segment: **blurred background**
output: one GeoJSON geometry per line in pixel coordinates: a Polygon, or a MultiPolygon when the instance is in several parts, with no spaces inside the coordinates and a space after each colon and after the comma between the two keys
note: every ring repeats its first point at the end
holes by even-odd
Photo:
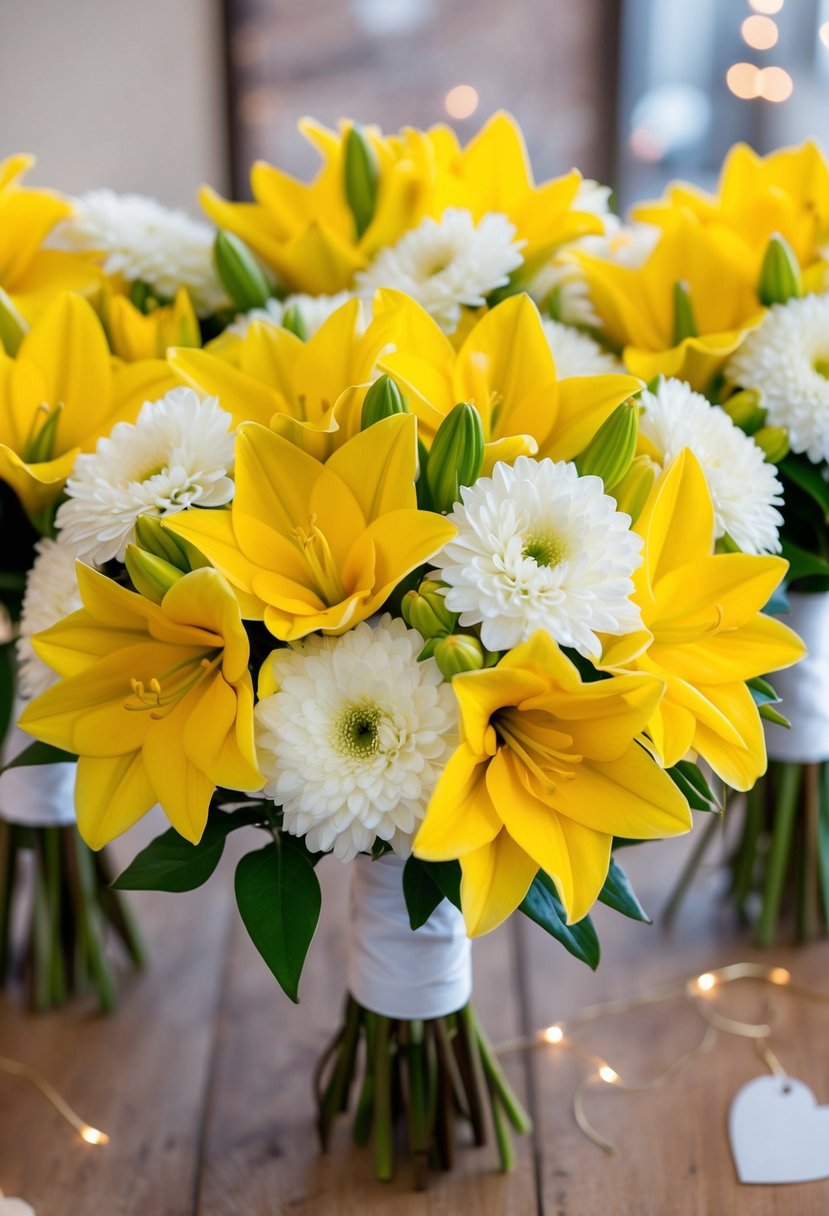
{"type": "Polygon", "coordinates": [[[203,180],[244,197],[249,165],[258,156],[310,177],[316,157],[296,132],[296,119],[309,113],[331,124],[344,114],[388,129],[447,121],[466,139],[499,106],[512,110],[524,128],[539,178],[579,166],[585,174],[616,185],[621,207],[635,198],[655,194],[673,176],[710,184],[729,144],[743,138],[760,151],[825,133],[829,119],[829,0],[174,0],[142,0],[142,4],[112,4],[110,0],[1,0],[6,36],[0,40],[0,99],[10,151],[33,151],[40,158],[34,181],[74,192],[101,185],[152,194],[193,211],[195,189],[203,180]]]}

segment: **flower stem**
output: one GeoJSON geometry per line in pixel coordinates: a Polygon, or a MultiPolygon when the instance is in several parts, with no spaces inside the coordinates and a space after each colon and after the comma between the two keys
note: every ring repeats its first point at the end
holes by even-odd
{"type": "Polygon", "coordinates": [[[663,914],[664,923],[669,926],[674,920],[684,899],[698,872],[713,837],[721,825],[721,815],[715,812],[708,812],[708,821],[688,859],[672,892],[663,914]]]}
{"type": "Polygon", "coordinates": [[[743,811],[743,828],[741,838],[732,859],[732,890],[739,912],[744,913],[746,902],[751,892],[757,864],[758,847],[763,828],[764,818],[764,786],[759,782],[745,796],[743,811]]]}
{"type": "Polygon", "coordinates": [[[0,987],[11,970],[13,958],[12,916],[17,858],[17,848],[16,831],[14,825],[0,820],[0,987]]]}
{"type": "Polygon", "coordinates": [[[530,1134],[533,1128],[532,1121],[514,1092],[500,1066],[487,1036],[470,1007],[468,1007],[488,1084],[497,1096],[511,1124],[519,1134],[530,1134]]]}
{"type": "Polygon", "coordinates": [[[374,1076],[375,1082],[374,1113],[372,1128],[375,1174],[379,1181],[388,1181],[393,1177],[392,1110],[392,1047],[390,1035],[391,1025],[390,1019],[376,1014],[376,1025],[374,1045],[374,1076]]]}
{"type": "Polygon", "coordinates": [[[799,868],[797,919],[797,939],[802,942],[813,942],[818,935],[819,917],[818,894],[819,862],[819,766],[815,763],[804,763],[803,768],[803,808],[801,840],[802,844],[799,868]]]}
{"type": "Polygon", "coordinates": [[[802,771],[802,765],[785,762],[776,766],[779,773],[779,784],[777,790],[777,805],[770,849],[767,857],[762,909],[757,928],[756,937],[760,945],[769,946],[774,942],[796,818],[802,771]]]}

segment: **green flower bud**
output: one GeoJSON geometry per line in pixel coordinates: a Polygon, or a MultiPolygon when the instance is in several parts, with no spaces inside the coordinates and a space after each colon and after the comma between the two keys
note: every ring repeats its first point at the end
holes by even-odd
{"type": "Polygon", "coordinates": [[[148,315],[159,307],[159,303],[148,283],[139,279],[130,284],[129,299],[133,306],[144,315],[148,315]]]}
{"type": "Polygon", "coordinates": [[[593,475],[601,478],[606,490],[610,491],[628,472],[635,456],[638,431],[638,406],[634,400],[629,399],[617,407],[602,425],[582,452],[574,460],[581,476],[593,475]]]}
{"type": "Polygon", "coordinates": [[[49,461],[53,458],[58,426],[63,409],[62,402],[51,408],[44,403],[37,408],[36,415],[21,453],[24,461],[31,464],[49,461]]]}
{"type": "Polygon", "coordinates": [[[133,585],[140,594],[155,603],[160,603],[167,591],[184,576],[182,571],[167,561],[130,543],[126,548],[125,563],[133,585]]]}
{"type": "Polygon", "coordinates": [[[672,345],[677,345],[687,338],[699,336],[688,284],[683,281],[675,281],[673,289],[674,315],[672,345]]]}
{"type": "Polygon", "coordinates": [[[160,518],[152,515],[140,515],[137,520],[135,526],[136,543],[139,548],[164,560],[185,573],[191,568],[184,546],[185,542],[163,528],[160,518]]]}
{"type": "Polygon", "coordinates": [[[28,331],[29,327],[6,292],[0,288],[0,343],[7,354],[12,357],[16,355],[21,342],[28,331]]]}
{"type": "Polygon", "coordinates": [[[447,610],[443,586],[431,579],[424,579],[417,591],[410,591],[403,597],[401,608],[403,618],[410,627],[418,630],[425,640],[444,636],[452,631],[457,625],[458,615],[447,610]]]}
{"type": "Polygon", "coordinates": [[[748,435],[752,435],[765,423],[766,411],[759,404],[760,396],[755,390],[742,390],[732,395],[722,403],[722,408],[736,425],[748,435]]]}
{"type": "Polygon", "coordinates": [[[307,325],[301,312],[296,304],[291,304],[284,310],[281,323],[282,327],[288,330],[302,341],[307,341],[308,335],[307,325]]]}
{"type": "Polygon", "coordinates": [[[484,667],[485,659],[483,648],[479,640],[474,636],[462,634],[444,637],[435,645],[433,656],[445,680],[450,681],[454,675],[464,672],[479,670],[484,667]]]}
{"type": "Polygon", "coordinates": [[[761,303],[766,306],[778,303],[784,303],[803,294],[801,269],[790,244],[779,234],[775,233],[770,239],[764,256],[759,279],[758,292],[761,303]]]}
{"type": "Polygon", "coordinates": [[[378,161],[375,151],[356,123],[346,134],[344,146],[344,190],[347,203],[354,219],[357,238],[361,238],[373,219],[376,209],[380,178],[378,161]]]}
{"type": "Polygon", "coordinates": [[[384,419],[395,415],[409,413],[405,398],[394,381],[387,375],[381,375],[367,390],[363,403],[361,419],[361,429],[365,430],[372,425],[384,419]]]}
{"type": "Polygon", "coordinates": [[[426,475],[434,510],[447,513],[460,498],[460,487],[472,485],[481,473],[484,457],[484,433],[479,413],[473,405],[461,402],[453,408],[441,424],[432,443],[426,471],[426,475]]]}
{"type": "Polygon", "coordinates": [[[214,260],[217,272],[235,307],[239,310],[245,312],[255,308],[263,308],[272,293],[266,277],[250,249],[233,233],[218,231],[214,244],[214,260]]]}
{"type": "Polygon", "coordinates": [[[767,426],[759,429],[752,437],[755,443],[761,448],[767,461],[774,464],[779,463],[789,453],[789,439],[787,427],[767,426]]]}
{"type": "Polygon", "coordinates": [[[653,460],[647,456],[640,456],[633,460],[626,474],[614,487],[613,494],[619,511],[629,515],[634,523],[639,516],[656,479],[657,468],[653,460]]]}

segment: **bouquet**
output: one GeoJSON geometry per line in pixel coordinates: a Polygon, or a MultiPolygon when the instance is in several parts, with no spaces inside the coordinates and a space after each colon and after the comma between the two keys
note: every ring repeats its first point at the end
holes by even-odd
{"type": "Polygon", "coordinates": [[[372,1142],[377,1177],[391,1176],[394,1114],[403,1112],[418,1184],[431,1161],[451,1165],[456,1119],[468,1121],[476,1144],[493,1135],[505,1169],[511,1162],[510,1131],[529,1127],[473,1010],[469,942],[520,911],[592,967],[600,950],[588,913],[598,899],[637,921],[646,918],[613,852],[620,846],[688,831],[692,810],[714,803],[698,758],[736,789],[749,789],[766,767],[761,720],[750,682],[803,656],[799,637],[762,611],[788,569],[763,539],[777,528],[778,480],[755,443],[684,385],[645,393],[641,373],[566,319],[589,305],[584,266],[599,251],[628,245],[602,189],[575,174],[536,185],[515,123],[499,114],[463,149],[446,127],[385,137],[374,128],[304,126],[324,161],[310,186],[262,164],[252,170],[253,204],[232,204],[205,190],[201,201],[218,227],[214,264],[238,314],[204,346],[171,346],[166,365],[179,386],[149,401],[77,462],[58,515],[59,536],[76,548],[80,608],[32,637],[31,647],[56,680],[26,707],[19,722],[50,756],[77,760],[75,802],[81,835],[98,850],[160,802],[172,827],[135,857],[115,887],[187,891],[209,880],[232,831],[251,840],[235,871],[236,902],[252,941],[294,1001],[322,907],[317,867],[327,854],[353,868],[348,979],[342,1023],[317,1072],[321,1142],[357,1087],[354,1138],[372,1142]],[[726,546],[717,482],[693,443],[661,434],[676,392],[735,432],[748,489],[731,500],[726,546]]]}
{"type": "MultiPolygon", "coordinates": [[[[144,399],[158,397],[177,383],[162,357],[169,343],[199,342],[226,298],[212,265],[213,230],[145,199],[99,191],[75,200],[22,184],[32,158],[17,155],[0,163],[0,503],[4,540],[0,585],[4,615],[0,704],[0,759],[6,766],[0,778],[0,984],[22,973],[32,1006],[41,1010],[62,1004],[73,993],[94,989],[102,1010],[111,1009],[115,999],[115,976],[106,947],[110,936],[134,964],[143,961],[143,947],[126,903],[112,887],[113,867],[105,853],[92,851],[76,831],[73,798],[75,766],[41,752],[28,753],[38,766],[19,767],[18,754],[30,741],[12,723],[27,701],[47,687],[54,676],[33,651],[30,637],[82,606],[74,567],[78,558],[98,568],[119,555],[118,527],[128,485],[110,486],[107,501],[97,500],[96,513],[107,518],[107,540],[89,548],[85,537],[66,522],[67,484],[93,497],[97,490],[83,476],[91,452],[137,416],[144,399]],[[19,913],[27,927],[21,943],[12,932],[19,913]]],[[[162,509],[165,487],[158,483],[145,501],[148,511],[162,509]]]]}
{"type": "Polygon", "coordinates": [[[705,466],[720,516],[721,547],[781,553],[790,564],[785,581],[769,610],[784,613],[809,647],[803,663],[775,678],[775,688],[762,678],[751,685],[765,720],[770,769],[734,810],[740,822],[731,862],[731,896],[740,913],[754,920],[759,943],[772,944],[782,908],[793,913],[798,940],[807,940],[826,931],[829,908],[829,696],[829,537],[826,526],[829,509],[829,164],[818,147],[810,143],[761,158],[744,146],[734,148],[724,164],[716,194],[709,195],[683,184],[674,185],[660,202],[640,205],[633,213],[653,233],[651,257],[632,268],[588,256],[582,264],[597,311],[597,331],[623,346],[626,366],[644,376],[676,377],[655,389],[656,396],[683,398],[687,404],[672,414],[673,443],[682,436],[705,466]],[[647,291],[662,291],[666,327],[660,334],[644,304],[647,291]],[[764,457],[765,483],[748,473],[764,457]],[[762,516],[753,504],[762,484],[762,516]],[[703,415],[717,420],[703,432],[703,415]]]}

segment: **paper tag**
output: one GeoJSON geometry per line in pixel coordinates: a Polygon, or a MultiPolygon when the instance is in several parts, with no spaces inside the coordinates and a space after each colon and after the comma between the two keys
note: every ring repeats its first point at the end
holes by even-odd
{"type": "Polygon", "coordinates": [[[729,1129],[732,1151],[741,1183],[775,1184],[791,1183],[829,1178],[829,1107],[817,1105],[814,1094],[803,1082],[787,1076],[762,1076],[752,1080],[740,1089],[732,1104],[729,1117],[729,1129]]]}
{"type": "Polygon", "coordinates": [[[0,1192],[0,1216],[35,1216],[35,1210],[27,1203],[19,1198],[9,1197],[4,1197],[1,1189],[0,1192]]]}

